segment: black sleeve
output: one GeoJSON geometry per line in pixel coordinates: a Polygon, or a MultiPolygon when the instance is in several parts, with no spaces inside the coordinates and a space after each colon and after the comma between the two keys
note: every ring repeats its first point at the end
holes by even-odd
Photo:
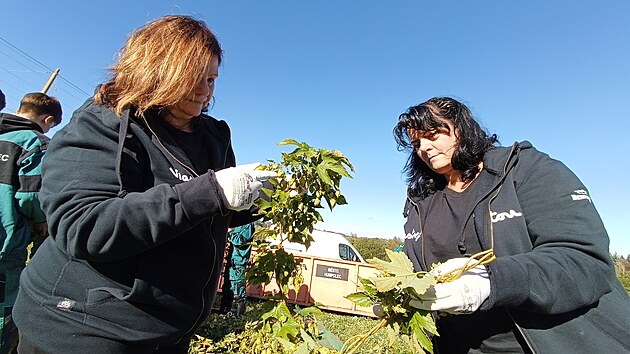
{"type": "MultiPolygon", "coordinates": [[[[118,143],[118,132],[102,123],[95,115],[77,111],[66,127],[55,135],[44,160],[41,200],[47,214],[51,235],[60,248],[73,257],[95,261],[111,261],[133,256],[163,243],[184,233],[206,218],[228,214],[219,196],[218,184],[212,171],[177,185],[160,184],[145,190],[131,192],[122,198],[118,196],[119,185],[115,168],[118,143]]],[[[139,180],[146,179],[148,171],[138,162],[132,151],[127,150],[123,153],[122,174],[135,177],[139,180]]]]}
{"type": "MultiPolygon", "coordinates": [[[[499,258],[490,264],[493,305],[513,307],[528,311],[549,314],[562,313],[593,304],[603,295],[611,291],[611,277],[615,276],[608,250],[609,238],[585,186],[564,164],[530,148],[525,165],[519,168],[523,176],[517,180],[516,190],[526,222],[533,249],[529,252],[499,258]]],[[[495,239],[503,237],[509,239],[510,235],[495,235],[495,239]]]]}

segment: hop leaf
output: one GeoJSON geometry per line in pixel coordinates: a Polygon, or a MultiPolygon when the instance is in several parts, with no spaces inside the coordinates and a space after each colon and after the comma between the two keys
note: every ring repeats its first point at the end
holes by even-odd
{"type": "Polygon", "coordinates": [[[431,353],[433,353],[433,348],[431,340],[428,335],[429,333],[435,335],[439,335],[437,329],[433,320],[431,316],[430,312],[426,312],[422,315],[421,312],[415,312],[413,316],[409,322],[409,326],[412,330],[413,334],[420,345],[431,353]]]}
{"type": "Polygon", "coordinates": [[[359,292],[357,293],[353,293],[346,296],[344,297],[346,298],[354,303],[359,306],[368,307],[374,305],[374,301],[367,295],[365,293],[359,292]]]}
{"type": "Polygon", "coordinates": [[[369,263],[375,266],[375,268],[382,272],[395,276],[407,276],[411,274],[415,274],[413,270],[413,266],[410,260],[404,253],[400,252],[394,252],[386,248],[386,253],[391,262],[384,261],[377,258],[375,258],[368,260],[369,263]]]}

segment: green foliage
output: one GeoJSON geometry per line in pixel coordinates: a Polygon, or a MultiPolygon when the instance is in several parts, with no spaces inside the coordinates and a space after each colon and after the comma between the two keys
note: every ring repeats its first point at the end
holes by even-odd
{"type": "Polygon", "coordinates": [[[296,288],[303,282],[303,278],[301,274],[302,264],[302,259],[296,259],[293,255],[288,253],[281,247],[275,250],[265,247],[260,247],[257,252],[254,264],[247,274],[247,281],[251,284],[269,284],[274,277],[283,294],[288,293],[288,286],[293,284],[296,288]]]}
{"type": "Polygon", "coordinates": [[[386,249],[393,250],[403,242],[399,238],[389,239],[359,237],[355,235],[351,235],[346,237],[365,259],[375,258],[386,259],[387,256],[385,251],[386,249]]]}
{"type": "Polygon", "coordinates": [[[630,254],[625,258],[615,253],[615,254],[611,255],[614,262],[615,266],[616,273],[618,278],[624,287],[626,291],[630,294],[630,254]]]}
{"type": "Polygon", "coordinates": [[[343,177],[351,178],[348,169],[354,171],[352,166],[348,160],[340,151],[314,148],[305,143],[299,143],[291,139],[285,139],[278,145],[293,145],[298,146],[290,153],[282,153],[282,162],[270,161],[263,169],[274,171],[278,174],[277,178],[272,178],[271,182],[274,186],[274,190],[262,189],[268,198],[260,198],[256,204],[263,214],[263,221],[271,221],[271,227],[263,229],[257,232],[264,232],[280,241],[286,240],[303,244],[308,247],[312,241],[311,233],[316,222],[322,221],[322,217],[318,210],[322,208],[322,201],[325,200],[330,210],[339,205],[347,204],[345,197],[341,193],[339,185],[343,177]]]}
{"type": "Polygon", "coordinates": [[[390,339],[389,348],[397,336],[413,352],[432,351],[430,336],[437,334],[430,312],[409,308],[408,303],[410,298],[424,293],[436,280],[432,275],[425,273],[415,273],[409,259],[403,254],[385,248],[385,254],[391,261],[384,261],[374,258],[369,261],[381,272],[381,276],[368,279],[360,279],[364,291],[347,296],[353,301],[363,306],[370,306],[376,303],[381,304],[386,316],[366,333],[351,337],[339,348],[334,336],[319,325],[318,318],[322,313],[313,307],[293,310],[288,306],[285,295],[291,283],[297,288],[301,280],[300,263],[281,246],[284,240],[310,245],[314,223],[322,220],[319,210],[324,200],[331,210],[337,205],[347,204],[339,188],[342,177],[351,177],[347,169],[353,170],[351,164],[340,152],[313,148],[306,144],[287,139],[279,144],[296,146],[292,153],[283,153],[281,162],[270,161],[263,169],[277,171],[277,178],[270,179],[274,188],[263,190],[266,197],[256,201],[263,219],[255,235],[258,247],[256,258],[247,273],[249,284],[269,283],[274,278],[281,290],[280,294],[263,306],[263,311],[256,320],[247,322],[243,334],[226,338],[221,349],[206,338],[198,337],[194,343],[199,352],[218,352],[229,349],[234,352],[260,354],[275,353],[338,353],[347,354],[356,353],[361,345],[385,326],[390,339]]]}
{"type": "MultiPolygon", "coordinates": [[[[414,272],[412,263],[404,253],[391,251],[387,248],[386,253],[389,260],[371,259],[367,261],[380,271],[380,276],[367,279],[360,279],[363,289],[359,292],[347,296],[348,299],[361,306],[379,306],[383,311],[382,321],[370,332],[375,333],[378,329],[385,327],[390,338],[401,337],[409,349],[415,352],[434,352],[430,336],[437,335],[437,330],[430,312],[416,309],[408,305],[409,301],[412,297],[418,298],[437,282],[436,278],[428,272],[414,272]]],[[[348,349],[349,353],[358,348],[367,337],[365,336],[358,336],[348,349]]]]}
{"type": "Polygon", "coordinates": [[[286,240],[302,244],[308,248],[313,239],[310,235],[316,222],[321,221],[322,217],[318,210],[322,208],[322,200],[325,200],[331,210],[338,205],[348,204],[340,190],[340,182],[343,177],[351,177],[347,169],[353,171],[353,167],[340,151],[314,148],[305,143],[301,143],[288,138],[278,144],[297,146],[291,153],[282,153],[282,161],[278,162],[271,160],[262,169],[275,171],[278,177],[270,179],[274,189],[262,189],[267,198],[260,198],[256,203],[263,216],[261,225],[254,235],[258,248],[257,254],[252,266],[247,272],[247,282],[256,285],[270,282],[273,277],[282,291],[281,296],[287,292],[289,283],[297,287],[301,281],[300,262],[282,249],[282,242],[286,240]],[[276,240],[273,245],[266,241],[270,239],[276,240]]]}
{"type": "Polygon", "coordinates": [[[630,273],[625,273],[627,274],[618,275],[618,277],[623,286],[628,293],[630,294],[630,273]]]}
{"type": "MultiPolygon", "coordinates": [[[[191,354],[203,353],[224,354],[244,353],[249,354],[266,353],[287,353],[283,346],[269,334],[260,331],[253,325],[270,309],[264,300],[250,299],[248,303],[248,309],[242,317],[235,317],[232,313],[224,314],[211,314],[198,330],[189,350],[191,354]],[[274,349],[273,341],[278,342],[274,349]]],[[[326,348],[335,348],[328,351],[330,353],[341,348],[341,342],[345,341],[352,337],[369,331],[378,321],[373,318],[328,312],[320,312],[311,316],[305,315],[306,318],[317,318],[316,322],[305,320],[305,332],[311,331],[319,336],[316,342],[326,348]]],[[[416,352],[409,350],[401,338],[397,337],[390,340],[386,331],[380,331],[369,338],[356,354],[411,354],[416,352]]],[[[320,311],[311,307],[306,308],[290,305],[289,310],[298,313],[313,311],[320,311]]],[[[320,348],[320,353],[324,353],[324,349],[320,348]]]]}
{"type": "MultiPolygon", "coordinates": [[[[280,352],[295,353],[331,353],[337,348],[330,348],[330,341],[324,340],[316,324],[315,310],[291,312],[284,297],[290,284],[299,285],[301,268],[298,262],[282,248],[282,242],[286,240],[310,246],[314,224],[322,219],[319,210],[324,199],[331,210],[337,205],[347,204],[339,188],[341,178],[351,176],[346,168],[352,169],[352,165],[340,152],[313,148],[309,145],[286,139],[279,145],[293,145],[297,147],[290,153],[283,153],[281,162],[270,161],[262,168],[277,172],[277,178],[270,179],[274,189],[264,189],[265,197],[256,202],[263,216],[262,224],[269,227],[259,227],[254,237],[258,242],[258,251],[252,267],[247,271],[247,278],[250,284],[262,284],[275,279],[281,290],[279,302],[270,302],[271,306],[258,320],[251,324],[258,332],[250,338],[257,338],[255,343],[280,352]],[[270,238],[276,242],[267,242],[270,238]]],[[[412,351],[420,352],[424,349],[432,351],[430,335],[437,334],[429,312],[408,308],[407,304],[411,295],[416,296],[425,292],[436,280],[432,275],[415,273],[409,259],[402,253],[397,253],[373,242],[373,250],[383,252],[391,260],[387,262],[374,258],[370,261],[384,276],[361,280],[365,291],[348,296],[351,300],[368,307],[378,301],[383,307],[387,316],[368,332],[348,339],[341,349],[341,353],[355,353],[364,342],[381,328],[386,326],[403,340],[412,351]]],[[[396,247],[401,243],[395,241],[390,247],[396,247]]],[[[376,252],[365,252],[370,256],[376,252]]]]}
{"type": "Polygon", "coordinates": [[[436,326],[430,312],[414,308],[409,304],[412,299],[421,300],[428,289],[438,283],[453,281],[466,271],[480,265],[488,264],[496,259],[492,249],[472,255],[463,267],[446,273],[435,275],[425,272],[414,272],[412,263],[404,253],[385,250],[389,261],[374,259],[368,261],[380,272],[379,276],[366,279],[360,279],[363,290],[346,297],[361,306],[373,306],[375,314],[382,318],[381,322],[369,332],[350,341],[346,351],[342,348],[342,353],[352,353],[371,335],[380,329],[385,327],[390,338],[399,337],[406,343],[408,348],[416,352],[433,352],[431,336],[438,335],[436,326]]]}
{"type": "Polygon", "coordinates": [[[333,352],[325,346],[331,344],[330,338],[323,336],[317,325],[316,316],[322,312],[314,308],[291,311],[285,297],[291,284],[297,289],[302,282],[301,262],[283,249],[282,244],[285,240],[302,244],[308,248],[313,240],[310,235],[316,222],[323,220],[318,209],[323,208],[322,201],[326,202],[330,210],[339,205],[348,204],[340,189],[340,182],[343,177],[351,177],[348,168],[353,172],[353,167],[342,153],[336,150],[318,149],[288,138],[279,144],[297,146],[291,153],[282,153],[282,162],[271,161],[261,169],[276,171],[278,177],[270,179],[273,189],[263,189],[264,197],[259,199],[256,203],[263,217],[257,228],[254,239],[258,249],[254,260],[246,275],[248,283],[255,285],[268,283],[274,279],[281,291],[258,320],[247,324],[256,332],[249,338],[256,338],[255,346],[260,345],[279,353],[326,353],[333,352]]]}

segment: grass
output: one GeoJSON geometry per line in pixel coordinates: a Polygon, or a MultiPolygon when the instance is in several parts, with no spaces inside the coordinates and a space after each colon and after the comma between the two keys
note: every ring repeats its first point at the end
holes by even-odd
{"type": "MultiPolygon", "coordinates": [[[[320,320],[329,331],[336,335],[343,342],[355,335],[364,334],[374,327],[379,321],[379,319],[361,316],[356,316],[329,312],[325,312],[320,320]]],[[[382,329],[366,340],[357,354],[409,354],[414,353],[403,345],[401,341],[395,341],[392,345],[392,347],[388,347],[388,338],[384,329],[382,329]]]]}
{"type": "MultiPolygon", "coordinates": [[[[198,329],[197,334],[207,339],[206,347],[212,351],[203,351],[192,346],[189,353],[199,353],[203,352],[226,353],[234,352],[235,335],[245,331],[246,322],[260,319],[264,300],[249,299],[246,313],[239,319],[231,313],[225,314],[212,313],[203,325],[198,329]]],[[[319,321],[328,331],[335,335],[343,342],[355,335],[366,333],[378,323],[377,319],[340,313],[324,312],[319,321]]],[[[406,348],[402,342],[397,340],[389,348],[387,335],[383,329],[368,339],[356,353],[361,354],[412,354],[410,350],[406,348]]]]}

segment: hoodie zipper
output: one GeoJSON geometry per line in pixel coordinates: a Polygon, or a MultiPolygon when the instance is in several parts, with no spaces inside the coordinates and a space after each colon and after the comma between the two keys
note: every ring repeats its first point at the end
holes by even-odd
{"type": "MultiPolygon", "coordinates": [[[[215,269],[216,261],[212,263],[212,267],[209,275],[207,280],[202,289],[201,296],[201,303],[202,307],[196,319],[193,323],[191,327],[176,341],[176,344],[181,342],[181,340],[187,336],[190,332],[194,330],[202,316],[206,307],[206,303],[204,293],[211,279],[215,269]]],[[[199,175],[194,169],[183,162],[172,153],[169,150],[162,142],[160,138],[150,126],[147,121],[145,117],[142,117],[143,120],[148,129],[149,129],[160,145],[173,159],[179,163],[191,173],[195,177],[199,177],[199,175]]],[[[210,237],[216,254],[218,250],[214,238],[210,237]]],[[[210,230],[212,227],[213,217],[210,222],[210,230]]]]}
{"type": "MultiPolygon", "coordinates": [[[[205,309],[206,305],[206,300],[204,294],[205,290],[210,282],[213,276],[215,268],[216,262],[215,260],[212,264],[211,271],[202,289],[201,298],[202,307],[196,319],[193,323],[191,327],[177,340],[176,344],[180,342],[184,338],[188,336],[192,331],[194,331],[201,319],[205,309]]],[[[211,238],[215,251],[215,255],[217,251],[216,243],[213,238],[211,238]]],[[[212,227],[212,223],[213,219],[211,219],[210,228],[212,227]]]]}
{"type": "MultiPolygon", "coordinates": [[[[494,231],[492,222],[490,205],[498,196],[503,185],[501,182],[497,187],[496,193],[492,194],[488,201],[488,209],[487,211],[489,218],[490,249],[494,249],[494,231]]],[[[424,235],[423,229],[424,225],[420,220],[421,217],[418,204],[411,198],[407,197],[416,209],[420,223],[421,235],[422,261],[424,264],[425,268],[427,267],[425,258],[424,235]]],[[[516,323],[510,311],[506,307],[506,311],[511,320],[518,331],[527,347],[532,354],[536,353],[528,339],[525,335],[523,328],[516,323]]],[[[507,159],[503,167],[503,179],[507,174],[508,166],[511,158],[516,151],[520,149],[520,145],[514,144],[511,149],[507,159]]]]}
{"type": "Polygon", "coordinates": [[[195,177],[199,177],[199,174],[191,167],[182,161],[172,153],[171,153],[169,149],[164,145],[159,137],[151,127],[147,121],[145,117],[142,117],[143,120],[148,129],[149,129],[160,145],[163,149],[165,151],[175,160],[179,163],[190,173],[195,177]]]}
{"type": "MultiPolygon", "coordinates": [[[[496,192],[489,198],[488,205],[488,210],[489,222],[490,244],[492,250],[494,246],[494,232],[493,225],[491,217],[491,209],[490,207],[492,203],[498,196],[501,190],[503,185],[503,180],[497,187],[496,192]]],[[[510,318],[530,352],[530,353],[534,354],[536,353],[527,337],[525,335],[523,328],[515,321],[513,316],[509,309],[505,308],[506,312],[510,318]]],[[[513,145],[508,158],[505,163],[503,169],[503,175],[502,180],[506,178],[509,163],[514,153],[521,149],[518,144],[513,145]]]]}
{"type": "Polygon", "coordinates": [[[421,257],[423,265],[425,269],[429,269],[426,263],[425,255],[424,238],[424,221],[423,223],[421,219],[420,221],[421,216],[418,204],[410,197],[408,195],[407,198],[412,205],[413,205],[416,210],[416,214],[418,215],[418,222],[420,227],[421,253],[421,257]]]}

